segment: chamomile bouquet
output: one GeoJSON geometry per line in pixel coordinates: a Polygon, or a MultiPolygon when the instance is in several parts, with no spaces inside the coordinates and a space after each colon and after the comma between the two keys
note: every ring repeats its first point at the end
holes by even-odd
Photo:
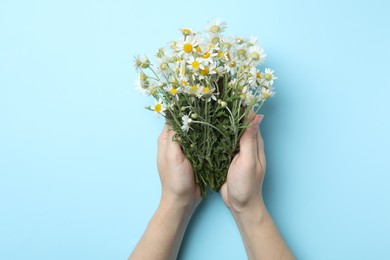
{"type": "Polygon", "coordinates": [[[277,78],[270,67],[260,71],[259,67],[264,61],[267,56],[256,38],[247,38],[234,36],[226,37],[222,34],[227,27],[226,23],[216,19],[205,26],[203,34],[186,27],[181,28],[182,37],[173,41],[167,46],[159,49],[156,54],[156,61],[153,65],[146,56],[135,56],[135,66],[140,78],[136,82],[138,90],[145,95],[155,98],[155,104],[146,108],[164,117],[175,132],[174,138],[181,146],[184,153],[191,163],[195,174],[196,181],[200,186],[204,196],[208,187],[213,191],[218,191],[226,179],[229,165],[233,157],[239,150],[239,140],[244,131],[248,126],[254,114],[252,110],[258,111],[266,100],[274,95],[273,81],[277,78]]]}

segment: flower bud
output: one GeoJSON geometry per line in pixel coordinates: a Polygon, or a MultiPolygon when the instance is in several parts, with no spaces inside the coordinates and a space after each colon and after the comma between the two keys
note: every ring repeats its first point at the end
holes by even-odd
{"type": "Polygon", "coordinates": [[[181,31],[184,36],[186,36],[191,35],[192,31],[191,33],[191,29],[187,28],[181,28],[181,31]]]}
{"type": "Polygon", "coordinates": [[[155,95],[157,93],[157,89],[154,87],[150,89],[149,92],[151,95],[155,95]]]}
{"type": "Polygon", "coordinates": [[[156,56],[159,58],[163,58],[165,54],[164,50],[165,49],[161,48],[157,50],[159,51],[156,53],[156,56]]]}
{"type": "Polygon", "coordinates": [[[168,61],[170,63],[175,63],[177,60],[178,59],[174,56],[171,56],[168,61]]]}
{"type": "Polygon", "coordinates": [[[167,62],[162,62],[160,65],[160,69],[163,70],[164,70],[168,69],[168,65],[167,62]]]}
{"type": "Polygon", "coordinates": [[[194,119],[197,119],[198,118],[198,114],[197,113],[193,113],[192,115],[191,113],[191,117],[194,119]]]}
{"type": "Polygon", "coordinates": [[[140,80],[143,81],[147,79],[147,75],[146,74],[142,72],[141,74],[140,72],[140,80]]]}
{"type": "Polygon", "coordinates": [[[135,65],[137,68],[141,68],[144,69],[149,67],[150,66],[150,62],[148,58],[146,57],[139,57],[135,59],[135,65]]]}
{"type": "Polygon", "coordinates": [[[227,104],[225,101],[221,101],[220,105],[222,105],[220,106],[224,108],[228,105],[227,104]]]}

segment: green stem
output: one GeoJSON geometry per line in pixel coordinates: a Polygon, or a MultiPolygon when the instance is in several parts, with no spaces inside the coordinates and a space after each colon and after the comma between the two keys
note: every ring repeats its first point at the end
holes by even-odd
{"type": "Polygon", "coordinates": [[[192,121],[192,123],[197,123],[207,125],[213,128],[219,132],[223,137],[227,139],[227,137],[221,130],[210,124],[205,122],[199,121],[192,121]]]}

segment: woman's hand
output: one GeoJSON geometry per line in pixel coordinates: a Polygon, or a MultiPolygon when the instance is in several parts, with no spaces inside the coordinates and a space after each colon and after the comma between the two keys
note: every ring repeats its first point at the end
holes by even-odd
{"type": "Polygon", "coordinates": [[[183,153],[178,143],[172,140],[174,135],[174,131],[169,129],[169,125],[166,124],[159,137],[158,142],[158,150],[157,161],[159,174],[162,186],[162,195],[160,203],[156,211],[142,237],[129,258],[130,260],[147,259],[159,260],[176,259],[186,228],[195,209],[201,200],[201,196],[200,187],[196,184],[193,171],[190,163],[183,153]]]}
{"type": "Polygon", "coordinates": [[[177,142],[172,140],[175,133],[166,123],[158,139],[158,151],[157,160],[158,170],[162,185],[162,200],[168,200],[169,202],[176,203],[182,206],[194,205],[195,206],[201,201],[201,194],[200,187],[196,184],[193,170],[189,161],[183,153],[180,146],[177,142]]]}
{"type": "Polygon", "coordinates": [[[222,198],[232,214],[238,227],[247,253],[248,259],[294,259],[294,256],[287,246],[267,210],[263,201],[262,194],[262,186],[266,168],[263,140],[259,131],[259,125],[264,116],[260,115],[255,115],[252,120],[249,128],[246,129],[240,140],[240,151],[234,158],[229,168],[226,182],[221,189],[222,198]]]}
{"type": "Polygon", "coordinates": [[[233,159],[228,171],[227,180],[225,184],[221,188],[221,195],[227,207],[232,211],[241,211],[251,207],[259,207],[263,205],[262,193],[261,190],[266,168],[266,163],[264,151],[264,146],[262,137],[259,131],[259,125],[264,115],[255,115],[250,124],[250,127],[245,130],[240,140],[240,151],[233,159]]]}

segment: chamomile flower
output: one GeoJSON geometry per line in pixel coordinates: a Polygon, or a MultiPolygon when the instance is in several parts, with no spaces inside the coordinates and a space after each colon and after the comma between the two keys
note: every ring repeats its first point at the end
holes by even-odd
{"type": "Polygon", "coordinates": [[[217,60],[219,60],[221,62],[225,62],[229,60],[231,55],[230,55],[228,51],[221,49],[217,52],[217,57],[216,55],[217,60]]]}
{"type": "Polygon", "coordinates": [[[186,93],[191,96],[199,96],[200,87],[199,84],[194,84],[194,85],[186,87],[185,90],[186,93]]]}
{"type": "Polygon", "coordinates": [[[249,57],[248,47],[246,45],[242,44],[240,45],[236,45],[236,47],[234,51],[235,51],[235,55],[237,56],[238,60],[243,61],[247,60],[249,57]]]}
{"type": "Polygon", "coordinates": [[[222,76],[224,73],[225,75],[225,69],[223,65],[222,66],[218,66],[216,62],[209,64],[209,75],[214,75],[216,74],[222,76]]]}
{"type": "Polygon", "coordinates": [[[137,92],[142,94],[143,95],[147,95],[148,92],[146,87],[145,89],[143,83],[140,79],[136,79],[134,83],[136,87],[136,90],[137,92]]]}
{"type": "Polygon", "coordinates": [[[250,68],[248,74],[248,83],[250,86],[254,86],[257,85],[257,73],[259,73],[260,75],[260,73],[257,68],[253,66],[253,67],[250,68]]]}
{"type": "Polygon", "coordinates": [[[190,35],[192,36],[188,36],[183,40],[177,43],[178,56],[181,57],[187,58],[193,54],[196,50],[196,47],[199,45],[200,41],[199,37],[196,35],[190,35]]]}
{"type": "Polygon", "coordinates": [[[240,94],[241,99],[243,100],[242,103],[243,106],[247,106],[253,102],[256,98],[251,92],[248,92],[244,93],[244,92],[240,94]]]}
{"type": "Polygon", "coordinates": [[[222,37],[219,44],[224,50],[228,50],[233,46],[234,42],[231,38],[222,37]]]}
{"type": "Polygon", "coordinates": [[[212,98],[215,102],[217,99],[215,95],[217,93],[214,93],[215,89],[216,88],[211,88],[207,86],[202,86],[198,94],[198,98],[204,98],[204,99],[206,102],[210,102],[212,98]]]}
{"type": "Polygon", "coordinates": [[[176,98],[177,102],[179,100],[179,96],[177,95],[182,91],[180,90],[182,89],[178,88],[173,87],[175,86],[169,85],[167,89],[167,92],[171,95],[176,98]]]}
{"type": "Polygon", "coordinates": [[[236,73],[238,67],[237,64],[238,66],[238,61],[237,57],[231,57],[225,64],[224,68],[225,70],[233,75],[236,73]]]}
{"type": "Polygon", "coordinates": [[[192,56],[191,55],[187,61],[188,64],[187,67],[189,70],[197,72],[199,69],[204,69],[203,62],[204,61],[200,58],[195,58],[192,56]]]}
{"type": "Polygon", "coordinates": [[[187,36],[195,34],[193,33],[195,32],[191,29],[187,27],[184,27],[180,28],[180,30],[184,36],[187,36]]]}
{"type": "Polygon", "coordinates": [[[213,33],[213,34],[217,33],[221,33],[226,30],[227,26],[227,23],[222,21],[218,18],[216,19],[211,21],[204,27],[204,31],[208,33],[213,33]]]}
{"type": "Polygon", "coordinates": [[[135,81],[136,89],[138,92],[144,95],[150,95],[150,88],[153,87],[149,80],[147,75],[145,73],[141,72],[138,80],[135,81]]]}
{"type": "Polygon", "coordinates": [[[274,72],[275,71],[269,68],[266,68],[264,72],[261,77],[262,79],[262,81],[261,81],[263,85],[269,87],[267,86],[272,86],[274,82],[277,78],[277,77],[273,75],[274,72]]]}
{"type": "Polygon", "coordinates": [[[213,63],[215,58],[217,57],[218,53],[214,52],[212,48],[211,50],[207,51],[202,54],[201,58],[204,63],[205,64],[209,64],[213,63]]]}
{"type": "Polygon", "coordinates": [[[219,43],[221,41],[221,37],[220,34],[216,33],[210,33],[209,36],[209,42],[215,45],[219,43]]]}
{"type": "Polygon", "coordinates": [[[253,36],[251,36],[247,42],[248,47],[254,46],[259,44],[258,42],[258,38],[253,36]]]}
{"type": "Polygon", "coordinates": [[[248,51],[249,53],[249,57],[250,57],[253,62],[254,60],[255,65],[259,65],[263,63],[267,55],[265,53],[264,49],[257,45],[255,45],[250,47],[249,47],[248,51]]]}
{"type": "Polygon", "coordinates": [[[157,68],[158,72],[162,73],[163,74],[168,74],[170,71],[169,62],[169,58],[168,56],[164,56],[160,58],[157,58],[157,68]]]}
{"type": "Polygon", "coordinates": [[[260,100],[264,101],[269,98],[273,96],[274,96],[275,92],[269,88],[265,87],[262,87],[261,90],[260,97],[259,95],[260,100]]]}
{"type": "Polygon", "coordinates": [[[138,71],[142,69],[144,69],[149,68],[150,64],[150,63],[149,59],[145,56],[137,56],[134,61],[135,67],[138,71]]]}
{"type": "Polygon", "coordinates": [[[244,43],[248,42],[247,38],[243,37],[233,36],[234,40],[234,42],[238,45],[244,44],[244,43]]]}
{"type": "Polygon", "coordinates": [[[166,106],[164,105],[162,100],[160,99],[157,101],[156,102],[154,106],[150,106],[150,109],[154,111],[157,116],[163,115],[164,117],[165,115],[166,106]]]}
{"type": "Polygon", "coordinates": [[[190,128],[189,124],[190,125],[192,123],[192,119],[187,115],[183,115],[182,118],[182,123],[183,123],[181,127],[182,130],[186,132],[188,132],[190,128]]]}

